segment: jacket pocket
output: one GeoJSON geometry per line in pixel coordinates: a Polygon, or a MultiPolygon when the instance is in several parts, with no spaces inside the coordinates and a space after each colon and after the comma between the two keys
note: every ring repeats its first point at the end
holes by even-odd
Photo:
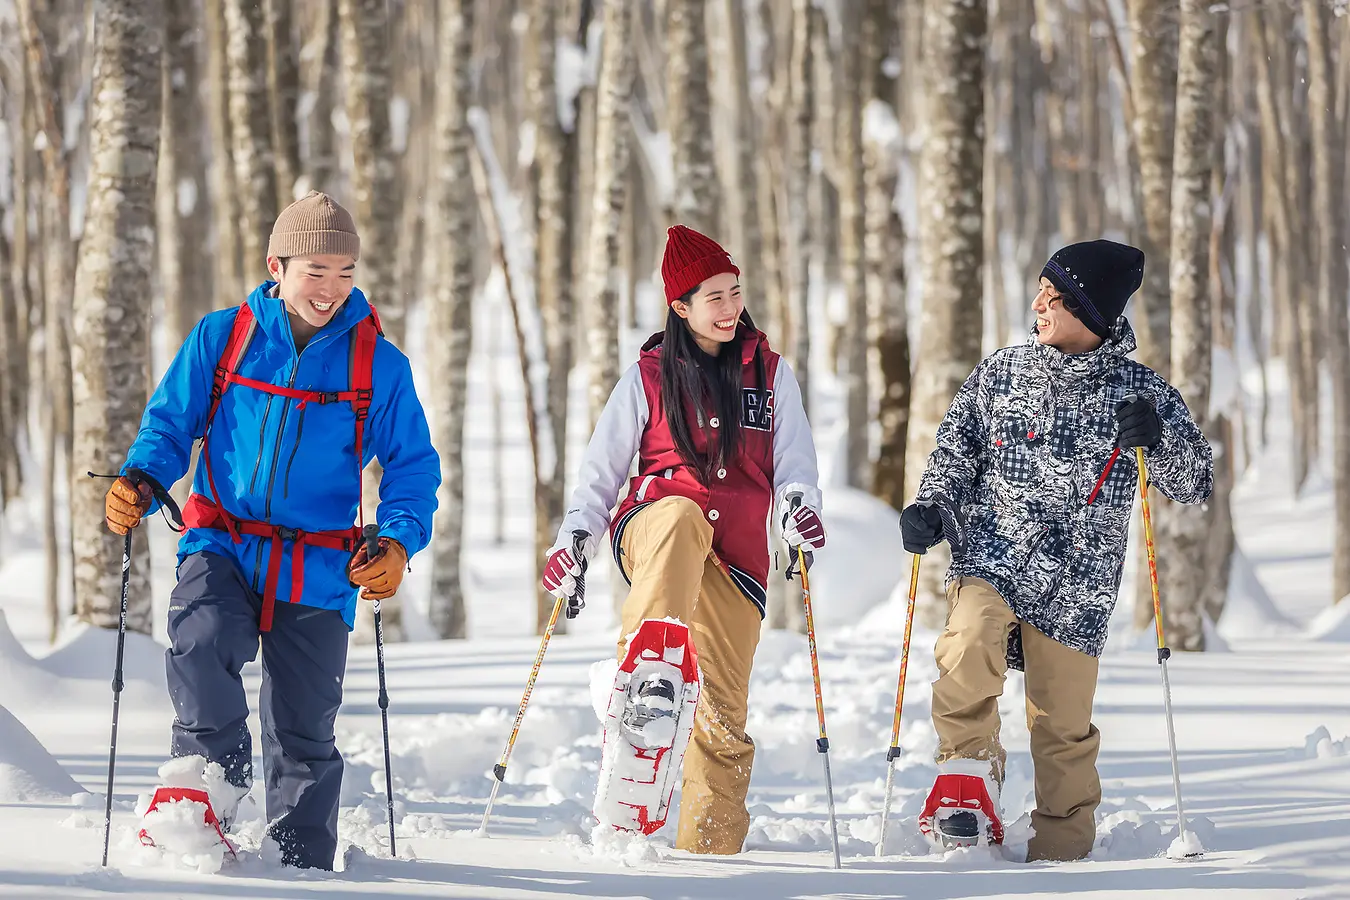
{"type": "Polygon", "coordinates": [[[1029,431],[1030,425],[1029,420],[1009,417],[1001,421],[995,441],[994,454],[1000,476],[1009,484],[1020,485],[1030,484],[1036,476],[1036,469],[1033,450],[1028,442],[1037,438],[1033,431],[1029,431]]]}

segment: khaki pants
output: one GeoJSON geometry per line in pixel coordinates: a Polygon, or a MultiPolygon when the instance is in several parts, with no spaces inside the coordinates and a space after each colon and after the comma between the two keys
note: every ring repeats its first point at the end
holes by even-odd
{"type": "Polygon", "coordinates": [[[668,497],[647,506],[629,520],[620,541],[624,567],[631,580],[631,590],[622,610],[622,630],[617,653],[622,659],[626,636],[633,633],[644,618],[674,617],[690,627],[703,680],[693,735],[684,758],[682,798],[676,847],[698,853],[733,854],[741,851],[750,824],[745,804],[755,746],[745,731],[750,674],[762,622],[757,608],[736,587],[711,552],[713,531],[698,504],[686,498],[668,497]]]}
{"type": "MultiPolygon", "coordinates": [[[[1036,808],[1032,816],[1035,835],[1029,844],[1028,861],[1081,859],[1091,851],[1095,838],[1095,812],[1102,795],[1095,764],[1101,736],[1091,720],[1099,660],[1055,642],[1024,621],[1020,625],[1025,657],[1025,685],[1027,717],[1035,775],[1036,808]]],[[[948,587],[948,622],[934,650],[940,675],[933,685],[932,714],[939,741],[938,764],[954,759],[989,759],[995,779],[1001,783],[1006,755],[1000,743],[998,701],[1004,687],[1008,634],[1018,621],[1000,594],[985,580],[963,577],[948,587]]]]}

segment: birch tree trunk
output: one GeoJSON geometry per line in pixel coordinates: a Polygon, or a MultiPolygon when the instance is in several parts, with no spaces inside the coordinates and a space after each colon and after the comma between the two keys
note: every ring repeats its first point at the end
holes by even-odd
{"type": "MultiPolygon", "coordinates": [[[[1171,208],[1170,285],[1172,316],[1172,381],[1185,400],[1198,427],[1209,432],[1212,328],[1209,257],[1212,219],[1211,190],[1213,154],[1213,117],[1215,69],[1214,18],[1205,0],[1180,0],[1180,37],[1171,208]]],[[[1172,505],[1163,520],[1168,551],[1157,560],[1161,594],[1168,599],[1163,607],[1165,631],[1173,649],[1204,650],[1203,608],[1207,567],[1195,563],[1205,558],[1210,518],[1204,506],[1172,505]]]]}
{"type": "Polygon", "coordinates": [[[471,343],[471,321],[475,251],[473,236],[475,207],[469,160],[470,129],[468,115],[472,94],[472,45],[474,0],[442,0],[439,43],[442,50],[436,97],[436,199],[437,227],[430,231],[428,245],[438,247],[444,266],[428,316],[432,439],[440,453],[442,481],[433,530],[431,595],[429,599],[429,619],[436,634],[443,639],[468,636],[461,567],[462,534],[465,514],[462,452],[467,391],[467,367],[471,343]]]}
{"type": "Polygon", "coordinates": [[[768,323],[768,311],[774,303],[771,281],[763,263],[763,242],[758,215],[759,189],[755,173],[760,164],[756,157],[767,148],[756,137],[755,105],[751,100],[751,76],[748,59],[746,18],[759,12],[736,0],[717,0],[715,24],[725,33],[725,58],[723,64],[711,67],[719,77],[715,89],[723,98],[729,143],[721,186],[721,202],[726,205],[728,222],[727,239],[742,272],[743,280],[753,285],[748,292],[755,300],[756,322],[768,323]]]}
{"type": "Polygon", "coordinates": [[[317,0],[318,5],[316,48],[310,64],[311,74],[307,79],[308,87],[314,98],[306,117],[306,132],[308,136],[308,146],[303,162],[308,188],[328,192],[333,190],[332,183],[338,170],[334,129],[332,122],[338,73],[337,60],[340,42],[339,29],[340,18],[337,7],[338,0],[317,0]]]}
{"type": "Polygon", "coordinates": [[[671,141],[675,191],[675,216],[679,222],[717,239],[717,183],[712,144],[712,125],[705,4],[705,0],[669,0],[667,42],[668,102],[665,126],[671,141]]]}
{"type": "Polygon", "coordinates": [[[609,394],[619,377],[619,290],[621,282],[619,247],[629,155],[628,106],[632,88],[633,68],[631,57],[631,11],[627,3],[610,3],[605,6],[603,23],[601,79],[598,91],[596,151],[586,277],[587,341],[590,352],[590,422],[597,422],[609,394]]]}
{"type": "Polygon", "coordinates": [[[294,188],[301,171],[297,124],[297,111],[300,83],[297,52],[293,24],[293,0],[262,0],[266,41],[267,82],[270,116],[270,128],[273,140],[278,209],[286,207],[295,199],[294,188]]]}
{"type": "Polygon", "coordinates": [[[786,118],[788,158],[786,181],[786,204],[787,238],[783,245],[790,261],[787,267],[787,333],[790,337],[787,354],[800,386],[803,402],[808,413],[811,409],[810,370],[811,328],[808,313],[812,243],[809,194],[812,175],[811,159],[813,144],[812,126],[814,103],[812,72],[812,17],[810,0],[794,0],[793,7],[786,118]]]}
{"type": "MultiPolygon", "coordinates": [[[[1213,214],[1209,239],[1209,290],[1213,321],[1213,353],[1217,371],[1220,358],[1236,360],[1237,330],[1237,309],[1235,287],[1236,232],[1233,213],[1239,178],[1239,155],[1235,140],[1232,154],[1228,153],[1228,138],[1234,117],[1233,90],[1233,61],[1228,51],[1231,22],[1229,13],[1214,13],[1216,59],[1212,93],[1214,136],[1211,147],[1212,159],[1211,190],[1213,214]]],[[[1239,472],[1237,466],[1236,424],[1245,399],[1240,385],[1227,385],[1233,391],[1227,403],[1211,400],[1209,439],[1214,451],[1215,476],[1213,493],[1205,506],[1209,524],[1204,556],[1206,571],[1201,607],[1212,622],[1219,622],[1226,604],[1236,543],[1232,514],[1231,495],[1239,472]]],[[[1210,386],[1216,391],[1226,387],[1222,381],[1210,386]]]]}
{"type": "Polygon", "coordinates": [[[42,262],[43,329],[42,384],[43,471],[42,528],[44,541],[46,606],[52,616],[51,635],[55,640],[59,614],[60,576],[59,522],[54,488],[60,475],[61,449],[70,447],[72,405],[70,328],[73,264],[73,244],[70,231],[70,166],[64,139],[64,114],[59,82],[41,25],[34,15],[32,0],[20,0],[18,8],[23,35],[30,89],[35,98],[36,132],[40,136],[43,180],[40,226],[42,262]]]}
{"type": "Polygon", "coordinates": [[[199,267],[198,262],[209,233],[211,207],[207,195],[207,171],[200,98],[201,80],[197,58],[203,32],[197,16],[196,4],[188,0],[165,0],[166,28],[163,76],[163,127],[160,133],[157,228],[161,290],[164,300],[166,343],[171,352],[181,345],[194,324],[213,307],[216,271],[199,267]]]}
{"type": "MultiPolygon", "coordinates": [[[[573,243],[576,133],[565,130],[561,117],[555,68],[558,19],[553,0],[533,0],[530,19],[533,66],[529,74],[529,110],[534,123],[537,242],[536,297],[543,323],[548,382],[546,406],[550,422],[556,473],[566,473],[565,441],[568,406],[568,388],[574,357],[573,243]]],[[[564,478],[556,477],[536,486],[535,505],[536,574],[542,575],[545,550],[551,546],[564,513],[564,478]]],[[[555,600],[539,587],[536,597],[536,631],[542,634],[555,600]]],[[[556,631],[562,633],[566,623],[559,621],[556,631]]],[[[596,375],[592,373],[592,390],[596,390],[596,375]]],[[[612,384],[598,388],[608,394],[612,384]]],[[[612,370],[617,374],[617,359],[612,370]]]]}
{"type": "Polygon", "coordinates": [[[864,254],[865,228],[865,205],[862,130],[863,104],[863,57],[855,48],[861,39],[862,11],[851,7],[841,13],[841,51],[839,55],[842,83],[837,106],[836,157],[840,204],[840,229],[839,234],[841,273],[847,311],[842,337],[845,377],[847,425],[845,436],[845,476],[847,485],[860,489],[870,484],[870,441],[871,407],[868,376],[869,322],[864,254]]]}
{"type": "Polygon", "coordinates": [[[406,309],[397,288],[399,183],[397,153],[393,150],[390,127],[390,101],[394,92],[390,60],[395,48],[390,39],[391,24],[385,0],[340,0],[343,73],[354,165],[352,181],[356,216],[367,252],[362,254],[363,281],[379,311],[385,332],[397,345],[404,343],[406,309]]]}
{"type": "MultiPolygon", "coordinates": [[[[983,321],[982,308],[984,97],[984,51],[988,10],[981,0],[927,0],[924,13],[925,52],[923,62],[926,130],[920,157],[919,180],[923,298],[921,332],[924,338],[915,374],[911,425],[906,468],[907,496],[913,496],[935,441],[936,431],[954,395],[981,359],[983,321]]],[[[940,584],[948,560],[931,551],[924,569],[926,599],[919,610],[923,623],[931,627],[941,624],[945,611],[940,584]]]]}
{"type": "Polygon", "coordinates": [[[231,124],[228,50],[229,29],[222,1],[205,3],[205,39],[208,43],[207,66],[207,110],[211,140],[211,163],[208,170],[214,228],[215,287],[214,306],[224,308],[243,302],[247,294],[243,272],[240,217],[241,205],[231,153],[235,139],[231,124]]]}
{"type": "MultiPolygon", "coordinates": [[[[1308,49],[1309,89],[1308,102],[1313,144],[1313,208],[1316,224],[1317,258],[1317,309],[1326,345],[1332,395],[1332,453],[1329,461],[1334,485],[1334,529],[1332,555],[1333,572],[1331,602],[1338,602],[1350,593],[1350,329],[1347,325],[1347,255],[1345,245],[1344,177],[1346,164],[1346,147],[1334,116],[1339,104],[1338,95],[1350,91],[1344,82],[1337,84],[1330,51],[1328,10],[1321,0],[1303,0],[1303,12],[1308,49]]],[[[1350,52],[1350,48],[1342,42],[1342,52],[1350,52]]]]}
{"type": "MultiPolygon", "coordinates": [[[[156,172],[162,97],[163,0],[135,3],[101,2],[95,20],[88,203],[76,277],[73,356],[75,457],[102,471],[117,471],[136,434],[148,390],[149,295],[144,286],[150,281],[154,249],[156,172]]],[[[76,606],[80,619],[104,628],[116,628],[119,622],[122,538],[108,531],[103,521],[103,499],[107,483],[72,472],[70,491],[74,535],[76,606]]],[[[148,634],[153,620],[145,528],[136,529],[133,577],[129,589],[127,629],[148,634]]]]}
{"type": "Polygon", "coordinates": [[[1257,96],[1261,122],[1263,206],[1269,218],[1269,231],[1273,239],[1272,267],[1275,308],[1274,318],[1276,341],[1288,372],[1292,430],[1292,475],[1295,492],[1306,482],[1310,464],[1305,434],[1310,391],[1303,378],[1302,355],[1302,332],[1298,325],[1298,305],[1301,301],[1297,293],[1294,266],[1295,256],[1292,201],[1285,175],[1288,170],[1286,156],[1291,150],[1286,139],[1288,133],[1271,61],[1271,39],[1281,39],[1268,10],[1252,13],[1253,59],[1256,65],[1257,96]]]}
{"type": "Polygon", "coordinates": [[[880,373],[877,418],[881,433],[878,457],[873,472],[872,493],[899,510],[905,505],[905,469],[911,393],[911,359],[906,302],[903,222],[895,205],[901,130],[892,104],[896,94],[896,79],[888,75],[885,61],[893,48],[897,26],[890,0],[868,0],[864,25],[864,65],[870,69],[872,86],[863,92],[868,104],[865,112],[864,161],[866,236],[865,250],[869,318],[876,322],[874,338],[880,373]]]}
{"type": "MultiPolygon", "coordinates": [[[[277,176],[270,115],[265,114],[270,108],[265,27],[262,11],[254,0],[224,0],[228,33],[227,56],[230,123],[239,220],[241,271],[245,292],[260,282],[266,259],[267,239],[277,215],[277,176]]],[[[242,302],[242,295],[233,302],[242,302]]]]}
{"type": "Polygon", "coordinates": [[[1147,259],[1142,290],[1136,295],[1132,320],[1139,339],[1139,360],[1167,378],[1171,358],[1170,335],[1169,263],[1166,255],[1172,243],[1169,236],[1177,73],[1178,38],[1175,0],[1128,0],[1132,61],[1130,92],[1133,109],[1132,130],[1137,151],[1139,178],[1143,200],[1143,230],[1139,241],[1147,259]]]}

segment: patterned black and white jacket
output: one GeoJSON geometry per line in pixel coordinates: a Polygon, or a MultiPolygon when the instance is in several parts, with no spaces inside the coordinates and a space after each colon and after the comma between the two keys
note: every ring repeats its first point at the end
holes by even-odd
{"type": "MultiPolygon", "coordinates": [[[[1113,410],[1131,393],[1152,401],[1162,422],[1162,440],[1144,453],[1152,487],[1177,503],[1203,503],[1211,494],[1213,477],[1212,451],[1177,390],[1149,368],[1126,357],[1137,345],[1128,321],[1121,316],[1107,342],[1091,353],[1071,356],[1037,341],[1034,332],[1027,344],[998,350],[980,363],[956,395],[940,427],[917,494],[919,500],[941,499],[958,507],[966,520],[965,548],[955,551],[946,581],[974,576],[992,583],[1018,617],[1060,643],[1095,657],[1101,654],[1121,581],[1133,500],[1137,494],[1137,468],[1133,451],[1121,451],[1103,480],[1114,450],[1117,430],[1113,410]]],[[[1009,665],[1021,669],[1020,633],[1015,630],[1008,651],[1009,665]]]]}

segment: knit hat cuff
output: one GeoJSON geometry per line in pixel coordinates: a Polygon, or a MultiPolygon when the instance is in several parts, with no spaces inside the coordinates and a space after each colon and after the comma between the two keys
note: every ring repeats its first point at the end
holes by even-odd
{"type": "Polygon", "coordinates": [[[1060,293],[1073,296],[1078,306],[1087,318],[1080,316],[1089,329],[1099,336],[1104,337],[1110,333],[1111,324],[1106,322],[1086,293],[1058,263],[1051,259],[1044,267],[1042,277],[1048,278],[1060,293]]]}
{"type": "Polygon", "coordinates": [[[740,270],[724,252],[699,258],[664,280],[668,304],[673,302],[709,278],[720,274],[731,273],[740,276],[740,270]]]}
{"type": "Polygon", "coordinates": [[[360,251],[360,236],[351,232],[335,230],[317,230],[280,233],[273,233],[269,240],[267,255],[271,257],[286,258],[319,255],[343,255],[358,259],[360,251]]]}

